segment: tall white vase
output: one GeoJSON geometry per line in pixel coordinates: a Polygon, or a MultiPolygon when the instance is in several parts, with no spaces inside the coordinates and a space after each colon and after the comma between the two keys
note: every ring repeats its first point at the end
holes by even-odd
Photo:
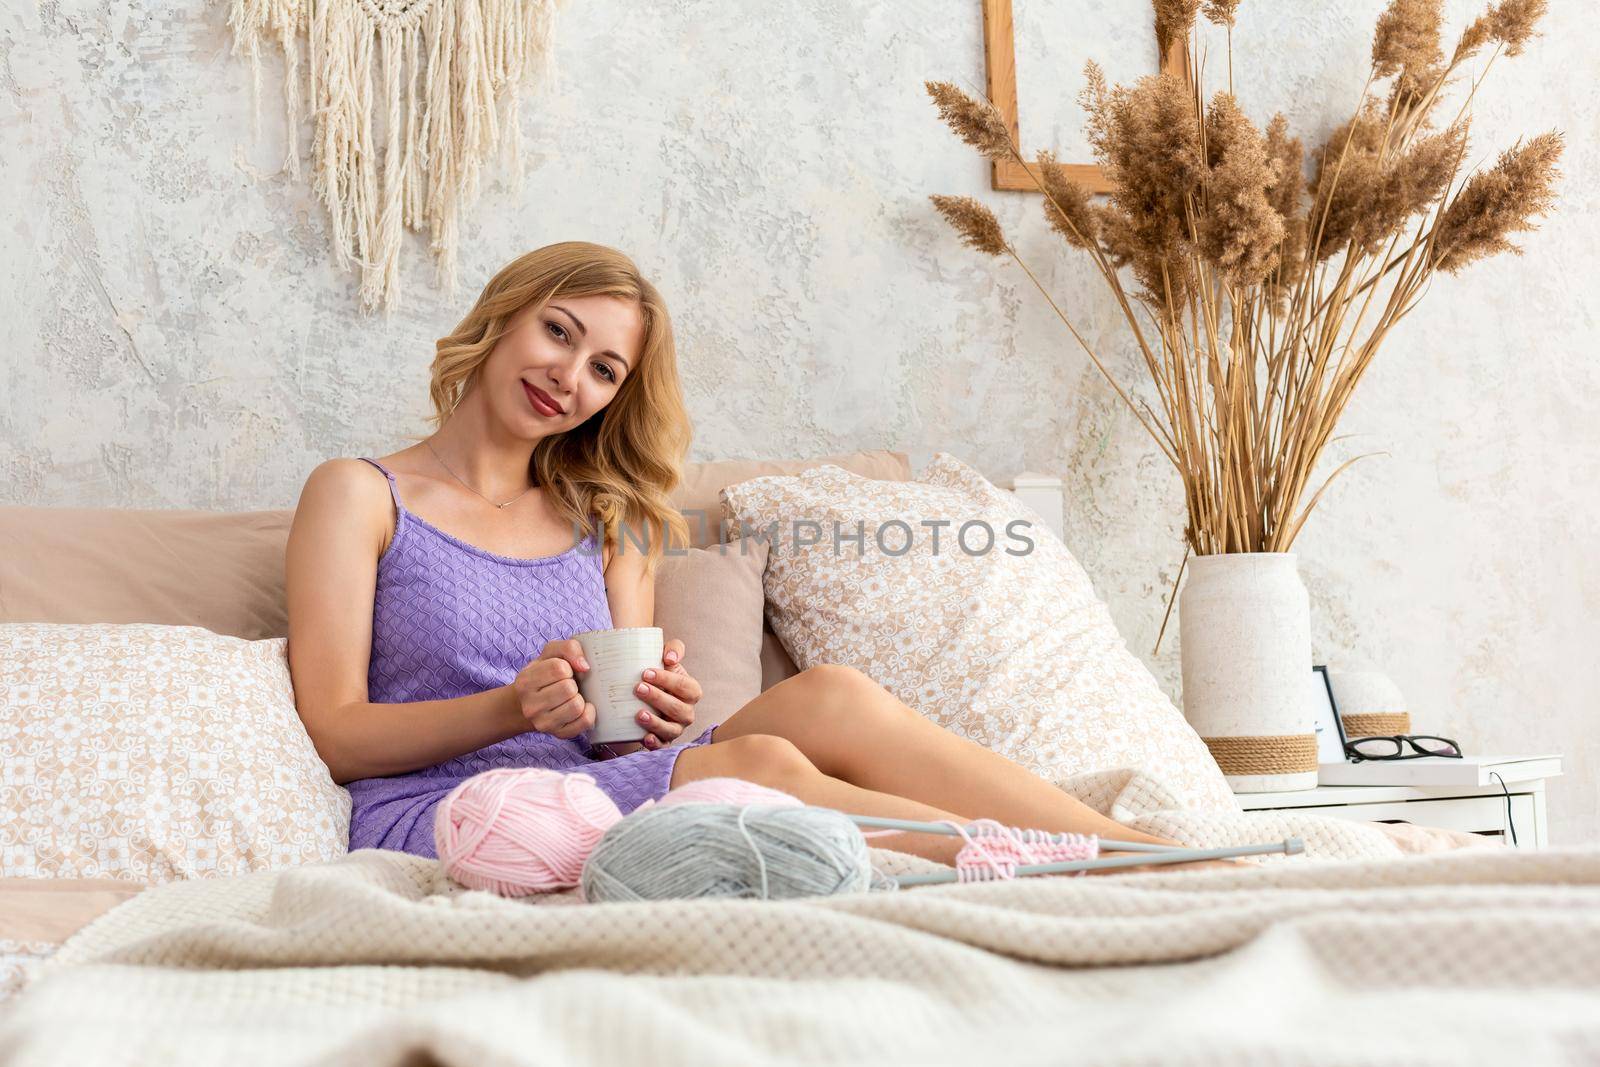
{"type": "Polygon", "coordinates": [[[1235,793],[1311,789],[1317,786],[1317,745],[1312,688],[1309,600],[1293,553],[1234,553],[1191,557],[1179,602],[1183,714],[1206,743],[1235,793]]]}

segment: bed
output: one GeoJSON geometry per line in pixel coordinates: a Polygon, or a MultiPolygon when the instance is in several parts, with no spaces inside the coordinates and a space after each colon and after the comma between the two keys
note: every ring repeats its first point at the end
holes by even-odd
{"type": "MultiPolygon", "coordinates": [[[[1159,778],[1132,767],[1088,770],[1060,782],[1097,809],[1137,828],[1206,846],[1302,838],[1307,852],[1247,868],[934,886],[795,901],[731,900],[586,905],[575,890],[510,901],[453,884],[436,862],[389,851],[347,851],[337,836],[338,787],[316,782],[323,807],[303,813],[319,840],[298,850],[180,834],[146,860],[98,848],[91,834],[41,850],[52,816],[39,790],[55,790],[55,821],[72,817],[106,781],[86,772],[78,798],[66,772],[45,783],[18,757],[0,764],[0,801],[32,791],[36,823],[0,828],[0,1063],[946,1063],[1003,1056],[1007,1062],[1412,1063],[1600,1061],[1600,845],[1513,851],[1479,836],[1436,828],[1178,806],[1159,778]]],[[[41,634],[100,638],[235,642],[224,651],[269,678],[250,693],[283,702],[266,672],[282,669],[282,549],[292,511],[213,513],[0,507],[0,629],[42,663],[41,634]]],[[[692,465],[673,503],[712,517],[698,545],[718,542],[719,493],[729,485],[831,465],[866,479],[910,479],[904,453],[868,452],[811,459],[692,465]]],[[[763,614],[760,576],[746,573],[739,640],[722,641],[758,692],[800,669],[763,614]]],[[[189,753],[190,789],[224,807],[241,793],[189,753]]],[[[889,875],[936,868],[915,856],[872,848],[873,864],[889,875]]],[[[707,619],[725,625],[735,606],[712,598],[707,619]]],[[[1049,485],[1027,483],[1033,508],[1049,509],[1049,485]]],[[[31,680],[8,675],[12,719],[20,715],[17,695],[31,680]]],[[[285,779],[279,796],[309,792],[285,779]]],[[[657,612],[676,610],[671,585],[657,612]]],[[[236,699],[211,693],[207,708],[236,699]]]]}
{"type": "MultiPolygon", "coordinates": [[[[427,859],[363,849],[332,863],[164,885],[119,904],[70,940],[39,981],[0,1015],[0,1062],[15,1063],[741,1064],[1200,1063],[1593,1063],[1600,1055],[1600,848],[1562,847],[1533,852],[1495,847],[1374,861],[1324,861],[1251,870],[1024,879],[790,901],[717,900],[580,905],[564,893],[516,901],[453,886],[427,859]]],[[[927,861],[874,849],[885,870],[915,869],[927,861]]]]}

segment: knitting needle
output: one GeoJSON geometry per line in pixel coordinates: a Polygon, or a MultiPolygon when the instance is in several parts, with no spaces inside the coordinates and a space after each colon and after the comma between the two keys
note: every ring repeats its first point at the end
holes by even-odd
{"type": "MultiPolygon", "coordinates": [[[[1159,856],[1149,857],[1134,856],[1025,865],[1015,867],[1016,875],[1063,873],[1074,871],[1112,869],[1122,867],[1187,862],[1199,860],[1281,852],[1288,855],[1303,853],[1303,843],[1300,838],[1290,837],[1281,842],[1210,849],[1193,849],[1173,850],[1159,856]]],[[[959,871],[895,876],[894,881],[900,886],[932,884],[959,881],[959,871]]]]}
{"type": "MultiPolygon", "coordinates": [[[[940,823],[918,821],[850,814],[846,816],[860,826],[876,827],[959,836],[959,832],[953,827],[940,823]]],[[[1099,843],[1102,847],[1115,850],[1154,852],[1164,852],[1182,850],[1184,846],[1169,845],[1141,842],[1129,842],[1100,838],[1099,843]]],[[[1051,834],[1050,839],[1057,842],[1065,840],[1069,835],[1063,834],[1051,834]]],[[[965,826],[969,833],[975,831],[972,823],[965,826]]]]}

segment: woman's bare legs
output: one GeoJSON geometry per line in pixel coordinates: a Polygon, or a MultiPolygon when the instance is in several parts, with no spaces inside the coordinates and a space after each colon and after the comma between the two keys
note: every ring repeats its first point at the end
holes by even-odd
{"type": "MultiPolygon", "coordinates": [[[[804,802],[851,813],[930,821],[949,818],[963,824],[971,819],[900,796],[865,789],[823,773],[791,743],[782,737],[761,734],[723,737],[721,725],[708,746],[684,750],[675,763],[671,787],[708,777],[734,777],[787,792],[804,802]]],[[[916,833],[896,833],[868,839],[873,846],[903,851],[952,865],[963,841],[958,837],[916,833]]]]}
{"type": "MultiPolygon", "coordinates": [[[[801,672],[763,692],[717,726],[711,745],[683,752],[671,784],[724,774],[784,789],[804,801],[859,814],[926,820],[949,818],[965,823],[984,816],[1012,826],[1095,835],[1116,840],[1172,845],[1178,842],[1137,831],[1106,817],[1008,759],[923,718],[862,672],[845,666],[823,665],[801,672]],[[732,741],[764,736],[789,742],[783,747],[769,745],[755,756],[724,749],[732,741]],[[786,786],[760,776],[782,777],[786,786]],[[804,759],[795,761],[784,748],[792,750],[804,759]],[[753,760],[773,766],[745,766],[753,760]]],[[[870,838],[872,845],[909,852],[950,864],[964,842],[959,838],[909,832],[870,838]]],[[[1239,866],[1229,861],[1194,861],[1170,865],[1174,869],[1239,866]]],[[[1126,851],[1102,850],[1108,855],[1131,855],[1126,851]]],[[[1123,869],[1160,870],[1167,865],[1123,869]]]]}

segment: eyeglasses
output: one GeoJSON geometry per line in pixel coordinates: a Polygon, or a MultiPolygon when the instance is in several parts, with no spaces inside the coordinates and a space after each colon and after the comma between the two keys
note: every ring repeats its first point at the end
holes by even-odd
{"type": "Polygon", "coordinates": [[[1454,740],[1430,735],[1392,735],[1361,737],[1347,741],[1344,746],[1346,754],[1353,763],[1368,760],[1395,760],[1419,758],[1431,756],[1455,758],[1462,758],[1460,747],[1454,740]],[[1413,753],[1402,754],[1406,744],[1415,749],[1413,753]]]}

